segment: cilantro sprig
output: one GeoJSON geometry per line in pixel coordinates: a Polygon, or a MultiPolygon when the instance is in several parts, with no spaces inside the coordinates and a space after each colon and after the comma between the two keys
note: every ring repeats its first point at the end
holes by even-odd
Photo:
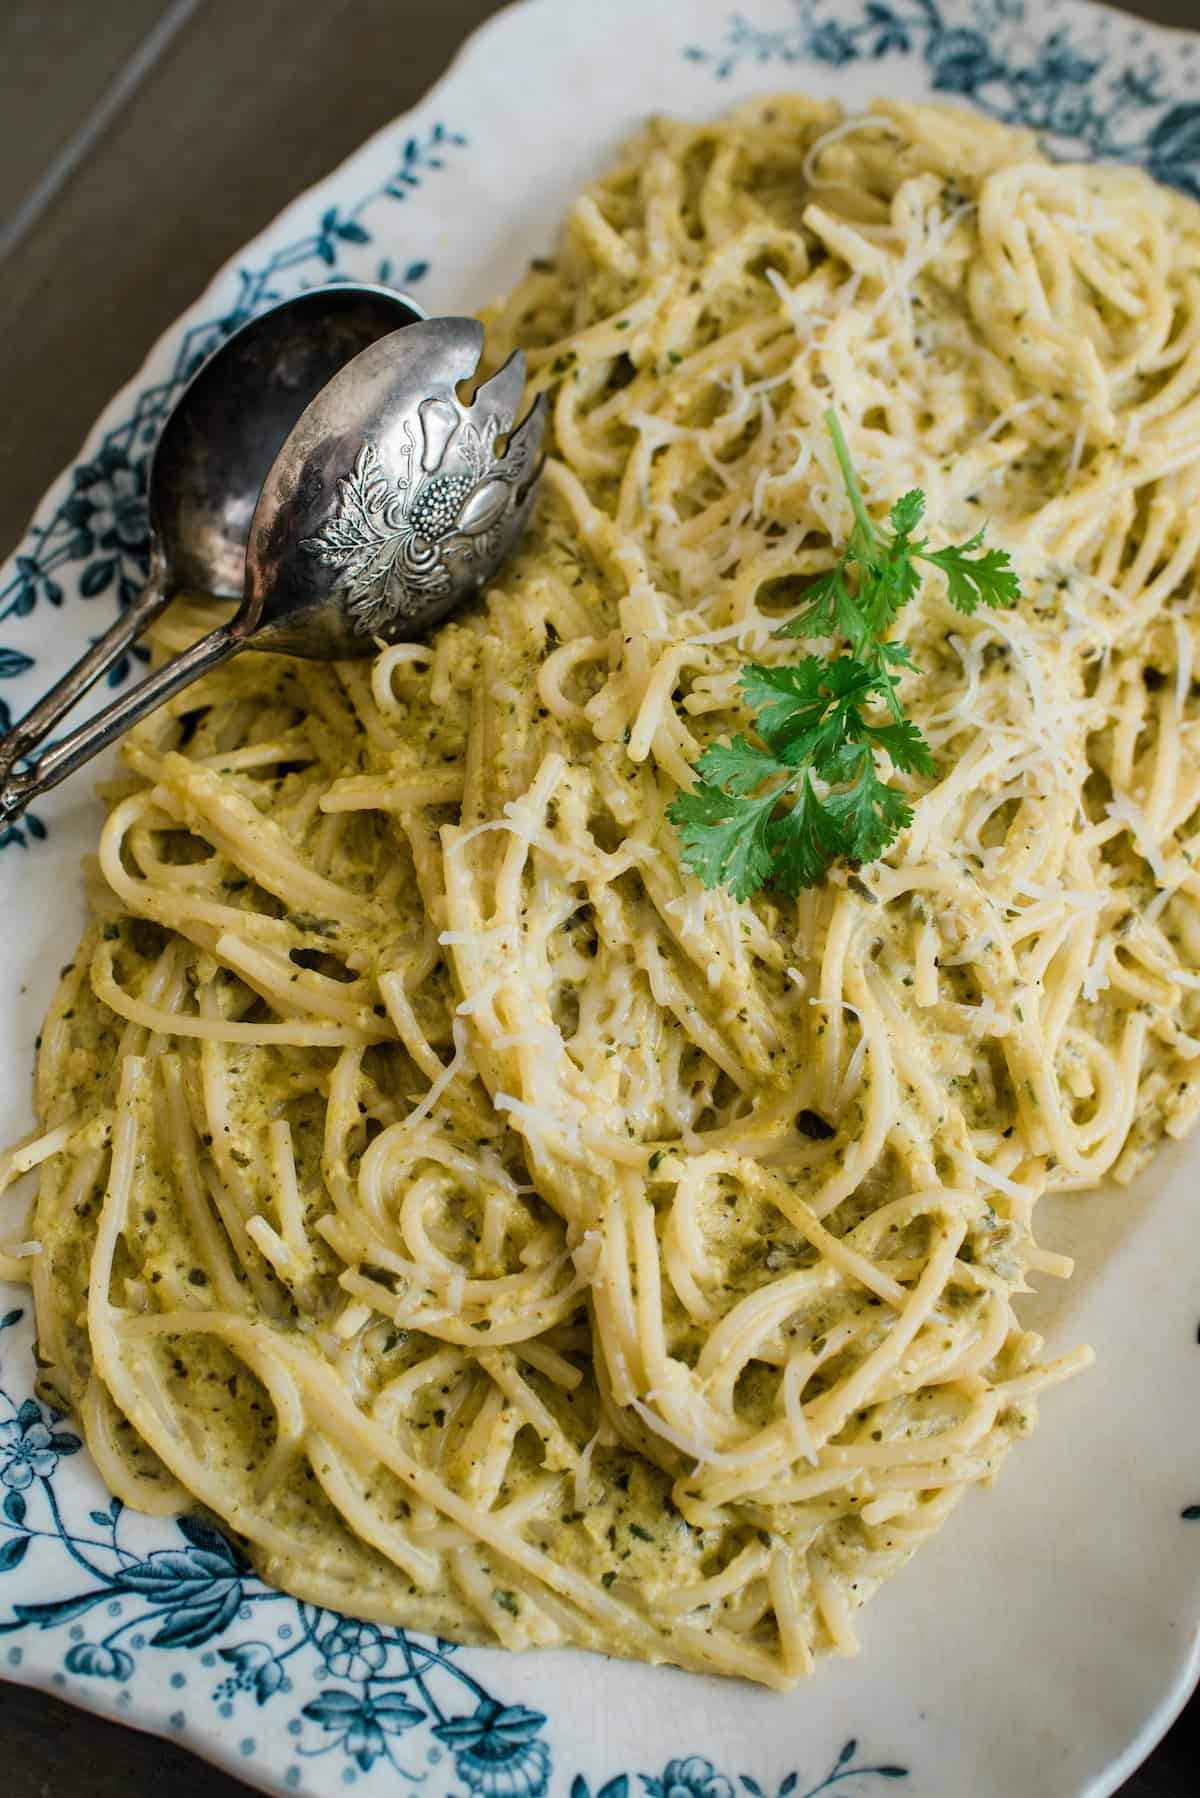
{"type": "Polygon", "coordinates": [[[740,676],[742,695],[755,720],[756,743],[743,734],[708,747],[696,763],[697,785],[671,802],[667,814],[679,833],[684,864],[708,887],[725,886],[741,901],[767,885],[793,895],[820,882],[836,861],[874,862],[913,818],[905,792],[881,778],[875,753],[883,751],[896,771],[936,774],[936,762],[918,726],[904,714],[898,693],[899,669],[915,670],[909,647],[888,637],[900,612],[922,587],[921,563],[937,567],[945,576],[950,603],[968,616],[982,603],[993,607],[1016,603],[1021,589],[1006,551],[983,548],[983,529],[961,544],[933,551],[920,531],[926,498],[918,488],[901,495],[890,510],[890,531],[878,528],[868,515],[840,422],[832,408],[824,415],[854,516],[853,530],[839,562],[807,588],[802,609],[774,634],[781,638],[832,639],[849,647],[829,659],[813,654],[790,666],[745,665],[740,676]]]}

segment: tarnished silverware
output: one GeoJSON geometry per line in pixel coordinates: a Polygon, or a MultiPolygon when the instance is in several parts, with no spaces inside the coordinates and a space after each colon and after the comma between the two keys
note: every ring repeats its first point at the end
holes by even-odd
{"type": "Polygon", "coordinates": [[[35,795],[53,787],[168,698],[245,647],[325,659],[368,655],[379,642],[419,637],[487,580],[514,546],[532,503],[545,415],[543,399],[513,428],[526,376],[519,351],[466,404],[458,390],[476,374],[484,328],[469,317],[422,319],[410,302],[381,290],[330,287],[321,294],[349,296],[340,336],[323,324],[316,337],[324,349],[300,348],[287,374],[291,413],[254,349],[249,326],[200,371],[163,431],[150,480],[151,570],[145,593],[0,745],[0,821],[16,819],[35,795]],[[16,766],[175,593],[187,589],[243,597],[235,616],[45,751],[32,768],[16,766]],[[380,334],[390,306],[403,308],[411,322],[380,334]],[[261,409],[256,422],[247,421],[241,406],[261,409]]]}

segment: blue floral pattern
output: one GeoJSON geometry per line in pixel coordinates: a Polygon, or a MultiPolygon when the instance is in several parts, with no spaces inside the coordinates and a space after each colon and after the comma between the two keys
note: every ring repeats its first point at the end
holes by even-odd
{"type": "Polygon", "coordinates": [[[1168,104],[1163,58],[1154,54],[1113,68],[1100,23],[1081,36],[1068,27],[1041,28],[1039,0],[978,0],[970,27],[951,23],[939,0],[862,0],[860,11],[837,0],[795,0],[795,23],[782,29],[763,29],[741,14],[733,16],[722,44],[686,47],[686,57],[709,66],[717,80],[727,80],[747,64],[818,62],[837,68],[858,61],[913,55],[923,58],[935,91],[965,99],[998,121],[1038,131],[1052,150],[1095,159],[1124,161],[1144,166],[1155,178],[1200,199],[1200,102],[1168,104]]]}
{"type": "MultiPolygon", "coordinates": [[[[853,1738],[845,1742],[829,1769],[817,1783],[802,1788],[801,1775],[794,1770],[783,1777],[772,1795],[766,1792],[759,1781],[744,1773],[733,1780],[717,1770],[709,1759],[696,1755],[669,1761],[660,1775],[639,1774],[638,1779],[647,1798],[738,1798],[739,1791],[753,1798],[819,1798],[846,1780],[879,1779],[896,1782],[908,1778],[908,1768],[893,1764],[868,1765],[858,1761],[859,1743],[853,1738]]],[[[629,1776],[620,1775],[599,1789],[595,1798],[629,1798],[629,1776]]],[[[584,1776],[576,1775],[571,1786],[570,1798],[594,1798],[584,1776]]]]}
{"type": "MultiPolygon", "coordinates": [[[[39,1407],[34,1400],[25,1400],[13,1418],[0,1423],[1,1456],[0,1479],[12,1495],[23,1493],[38,1479],[48,1479],[55,1473],[60,1455],[76,1453],[82,1445],[79,1438],[66,1432],[56,1433],[44,1421],[39,1407]]],[[[11,1503],[14,1507],[21,1501],[14,1497],[5,1501],[6,1507],[11,1503]]]]}
{"type": "Polygon", "coordinates": [[[452,1748],[456,1772],[471,1791],[485,1798],[541,1798],[550,1775],[550,1753],[539,1734],[546,1720],[542,1714],[519,1705],[503,1707],[491,1698],[482,1698],[472,1714],[437,1724],[432,1733],[452,1748]]]}
{"type": "MultiPolygon", "coordinates": [[[[63,1675],[128,1689],[145,1658],[157,1652],[202,1651],[185,1664],[215,1673],[203,1700],[224,1724],[271,1707],[291,1713],[282,1732],[294,1756],[282,1774],[288,1786],[305,1787],[307,1763],[334,1755],[344,1785],[377,1768],[418,1785],[448,1757],[467,1798],[545,1798],[554,1769],[545,1713],[495,1697],[467,1668],[456,1644],[338,1616],[265,1587],[234,1542],[201,1518],[183,1517],[168,1527],[167,1546],[139,1553],[123,1540],[124,1508],[117,1498],[82,1519],[66,1518],[55,1482],[59,1461],[80,1451],[80,1439],[62,1428],[60,1415],[28,1397],[18,1403],[9,1396],[0,1360],[0,1433],[5,1495],[0,1511],[0,1575],[19,1567],[31,1552],[41,1556],[40,1577],[73,1563],[75,1573],[64,1596],[7,1602],[0,1582],[0,1641],[30,1631],[64,1636],[63,1675]]],[[[694,1755],[669,1760],[661,1774],[638,1774],[646,1798],[734,1798],[738,1787],[752,1798],[769,1798],[751,1775],[728,1776],[694,1755]]],[[[849,1741],[821,1781],[802,1792],[799,1773],[788,1773],[773,1798],[814,1798],[845,1778],[901,1780],[907,1768],[859,1761],[857,1741],[849,1741]]],[[[595,1798],[629,1798],[630,1774],[602,1786],[595,1798]]],[[[576,1773],[570,1798],[592,1798],[587,1778],[576,1773]]],[[[22,1308],[0,1317],[0,1336],[22,1321],[22,1308]]],[[[182,1691],[196,1675],[178,1672],[170,1684],[182,1691]]],[[[182,1710],[171,1721],[184,1728],[182,1710]]]]}
{"type": "MultiPolygon", "coordinates": [[[[0,586],[0,625],[29,617],[40,605],[61,609],[64,601],[63,572],[83,563],[74,579],[85,602],[113,592],[124,609],[142,589],[148,560],[146,493],[149,460],[161,426],[185,385],[221,342],[250,318],[303,287],[344,277],[340,265],[347,247],[359,252],[374,242],[374,230],[366,221],[380,204],[402,202],[468,140],[461,134],[438,122],[426,134],[407,138],[393,173],[348,210],[328,208],[311,232],[273,253],[257,268],[240,270],[236,297],[228,310],[183,332],[169,377],[142,390],[129,416],[108,431],[95,457],[72,470],[70,491],[45,522],[36,520],[6,582],[0,586]]],[[[430,272],[428,260],[411,260],[399,266],[386,257],[371,272],[379,283],[409,289],[419,284],[430,272]]],[[[0,846],[27,846],[46,837],[45,825],[28,813],[23,820],[0,831],[0,846]]],[[[16,678],[34,667],[31,656],[0,646],[0,681],[16,678]]],[[[146,652],[137,645],[109,671],[109,685],[119,686],[146,652]]],[[[11,706],[0,696],[0,734],[12,726],[11,706]]]]}
{"type": "MultiPolygon", "coordinates": [[[[1102,23],[1081,37],[1069,27],[1041,28],[1037,0],[976,0],[969,25],[954,23],[946,0],[794,0],[794,22],[771,29],[735,13],[719,45],[687,45],[682,53],[724,83],[749,64],[823,64],[831,68],[892,57],[920,57],[936,91],[966,99],[997,120],[1034,129],[1058,152],[1141,164],[1155,177],[1200,199],[1200,101],[1169,104],[1163,58],[1151,53],[1137,61],[1117,62],[1104,41],[1102,23]]],[[[272,253],[258,268],[240,270],[237,295],[228,310],[183,332],[169,377],[144,388],[127,418],[109,430],[94,457],[73,469],[70,491],[46,520],[35,522],[0,592],[0,625],[26,618],[40,605],[62,607],[67,569],[85,602],[112,593],[123,608],[136,596],[144,579],[148,548],[145,502],[148,461],[163,419],[203,360],[235,329],[272,303],[315,281],[342,279],[345,252],[360,252],[375,240],[374,211],[381,203],[402,202],[468,140],[441,122],[408,139],[390,176],[349,208],[329,207],[306,235],[272,253]]],[[[429,274],[429,260],[382,260],[373,272],[378,282],[412,288],[429,274]]],[[[0,831],[0,847],[29,847],[47,835],[43,820],[29,814],[0,831]]],[[[0,683],[31,671],[34,658],[16,647],[0,646],[0,683]]],[[[135,646],[109,673],[110,685],[122,684],[143,651],[135,646]]],[[[0,734],[11,726],[11,707],[0,695],[0,734]]]]}
{"type": "MultiPolygon", "coordinates": [[[[24,1639],[50,1637],[62,1644],[55,1684],[77,1698],[92,1691],[120,1714],[140,1677],[158,1675],[179,1700],[166,1725],[212,1740],[214,1716],[231,1750],[252,1763],[271,1739],[271,1775],[295,1790],[325,1791],[363,1781],[374,1792],[425,1782],[442,1798],[510,1798],[744,1798],[814,1798],[838,1788],[863,1794],[910,1776],[898,1762],[861,1757],[857,1739],[804,1756],[827,1770],[817,1778],[792,1768],[767,1789],[753,1776],[689,1752],[594,1783],[549,1738],[547,1715],[484,1688],[454,1644],[337,1616],[272,1590],[257,1579],[237,1546],[200,1518],[161,1524],[127,1519],[119,1500],[76,1510],[89,1482],[63,1477],[62,1462],[82,1446],[57,1413],[20,1394],[28,1380],[0,1360],[0,1576],[23,1570],[8,1600],[0,1577],[0,1638],[10,1671],[21,1667],[24,1639]]],[[[968,99],[991,117],[1037,130],[1055,153],[1127,160],[1200,199],[1200,101],[1182,100],[1159,55],[1114,49],[1104,18],[1087,27],[1047,27],[1031,0],[794,0],[791,20],[770,27],[743,13],[732,16],[720,41],[684,47],[683,56],[723,84],[752,66],[818,65],[833,70],[891,59],[916,59],[936,92],[968,99]]],[[[353,274],[408,288],[425,280],[430,262],[374,256],[387,208],[405,201],[468,143],[463,134],[437,122],[404,141],[390,175],[355,202],[322,210],[305,233],[241,270],[224,310],[181,331],[167,376],[143,386],[127,412],[73,470],[64,496],[34,524],[0,587],[0,625],[17,637],[38,609],[61,610],[68,590],[84,601],[126,607],[140,589],[148,559],[145,502],[147,463],[163,419],[201,362],[240,324],[304,286],[353,274]]],[[[34,672],[34,655],[8,642],[0,646],[0,684],[34,672]]],[[[30,848],[47,835],[43,821],[29,814],[0,834],[0,844],[30,848]]],[[[136,649],[110,672],[113,686],[129,678],[136,649]]],[[[19,1307],[0,1317],[0,1341],[23,1317],[19,1307]]],[[[11,710],[0,695],[0,733],[10,726],[11,710]]],[[[1200,1503],[1183,1508],[1182,1518],[1200,1521],[1200,1503]]]]}

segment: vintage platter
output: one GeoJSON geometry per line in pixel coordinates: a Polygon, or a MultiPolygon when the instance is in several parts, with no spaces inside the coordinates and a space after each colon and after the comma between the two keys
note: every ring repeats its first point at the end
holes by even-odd
{"type": "MultiPolygon", "coordinates": [[[[29,1297],[8,1287],[0,1304],[0,1673],[181,1741],[270,1792],[373,1795],[419,1788],[480,1798],[628,1798],[782,1798],[908,1790],[925,1798],[1097,1798],[1114,1790],[1175,1715],[1196,1676],[1200,1646],[1200,1227],[1195,1208],[1200,1142],[1164,1153],[1135,1190],[1060,1200],[1039,1234],[1079,1259],[1069,1290],[1033,1305],[1058,1346],[1090,1340],[1098,1367],[1043,1403],[1043,1428],[1012,1457],[996,1491],[974,1497],[864,1616],[860,1658],[822,1666],[812,1686],[786,1696],[592,1657],[462,1650],[324,1614],[264,1588],[226,1541],[202,1524],[153,1522],[111,1506],[70,1425],[34,1400],[29,1297]]],[[[725,0],[523,1],[477,33],[438,88],[250,243],[156,347],[48,494],[0,582],[0,721],[20,712],[137,589],[145,544],[143,474],[159,421],[197,361],[234,326],[275,298],[346,275],[410,286],[430,310],[466,310],[512,279],[546,242],[565,203],[643,113],[664,109],[702,117],[751,92],[793,85],[864,104],[877,92],[957,100],[1038,130],[1057,154],[1131,160],[1200,198],[1200,40],[1072,0],[755,0],[732,16],[725,0]]],[[[0,865],[6,935],[0,1020],[0,1138],[28,1127],[28,1072],[36,1029],[82,912],[78,858],[93,842],[100,812],[86,779],[66,785],[4,837],[0,865]]]]}

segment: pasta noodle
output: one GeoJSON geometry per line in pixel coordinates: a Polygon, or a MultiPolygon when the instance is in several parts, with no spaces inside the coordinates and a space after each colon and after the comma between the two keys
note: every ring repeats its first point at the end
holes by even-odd
{"type": "MultiPolygon", "coordinates": [[[[855,1644],[854,1613],[1033,1426],[1040,1392],[1087,1363],[1086,1349],[1051,1360],[1015,1310],[1030,1275],[1071,1271],[1031,1235],[1038,1196],[1128,1178],[1200,1107],[1200,760],[1195,577],[1200,540],[1200,209],[1132,170],[1050,164],[1027,136],[955,110],[883,102],[856,121],[831,104],[784,95],[699,126],[656,118],[569,213],[560,246],[487,315],[493,355],[522,344],[553,413],[543,497],[521,549],[477,608],[366,666],[248,656],[207,677],[131,733],[90,878],[91,923],[48,1015],[37,1071],[38,1136],[6,1158],[3,1180],[37,1167],[37,1202],[6,1265],[33,1281],[46,1390],[77,1413],[112,1489],[145,1510],[199,1502],[243,1539],[265,1577],[316,1603],[511,1649],[560,1641],[784,1686],[855,1644]],[[987,525],[1022,574],[1020,608],[963,618],[930,579],[911,608],[904,704],[937,751],[938,778],[905,777],[915,820],[873,867],[843,867],[798,900],[707,891],[683,871],[665,810],[706,743],[748,727],[736,679],[743,660],[793,656],[772,633],[846,541],[849,513],[820,418],[835,402],[873,511],[915,485],[951,541],[987,525]]],[[[197,598],[155,628],[159,655],[194,639],[216,610],[197,598]]]]}

